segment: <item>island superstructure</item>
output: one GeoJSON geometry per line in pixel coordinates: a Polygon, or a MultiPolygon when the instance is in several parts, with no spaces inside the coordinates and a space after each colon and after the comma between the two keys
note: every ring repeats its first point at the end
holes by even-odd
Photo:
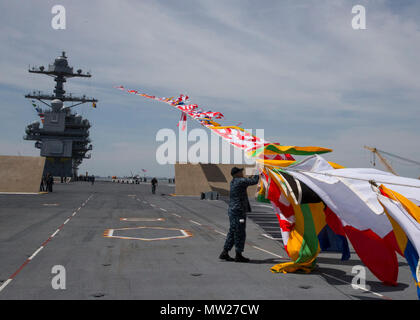
{"type": "Polygon", "coordinates": [[[72,67],[69,66],[65,52],[62,52],[62,55],[56,58],[53,64],[49,64],[48,69],[43,66],[37,67],[33,67],[28,70],[31,73],[47,75],[53,77],[56,84],[52,94],[45,94],[40,91],[34,91],[26,95],[25,98],[32,99],[34,105],[36,100],[49,108],[47,109],[36,108],[42,121],[29,124],[26,128],[25,140],[36,140],[35,147],[40,149],[40,155],[47,158],[44,172],[61,177],[73,177],[78,175],[78,168],[84,159],[89,159],[91,155],[87,153],[93,149],[89,136],[90,122],[79,115],[73,113],[71,109],[76,106],[86,103],[91,103],[95,107],[98,100],[85,96],[75,96],[71,94],[67,94],[63,87],[68,78],[80,77],[83,78],[91,78],[90,72],[85,73],[79,68],[75,73],[72,67]],[[69,103],[66,107],[65,103],[69,103]]]}

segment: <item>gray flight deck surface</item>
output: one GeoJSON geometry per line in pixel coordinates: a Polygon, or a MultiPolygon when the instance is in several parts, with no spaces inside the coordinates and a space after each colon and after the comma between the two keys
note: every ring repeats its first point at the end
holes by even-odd
{"type": "Polygon", "coordinates": [[[400,257],[399,283],[397,287],[384,286],[367,270],[367,282],[371,291],[356,290],[352,288],[352,266],[362,264],[353,250],[351,260],[344,262],[340,261],[340,254],[323,252],[319,255],[317,269],[310,274],[273,274],[269,267],[288,259],[280,241],[271,238],[279,238],[279,229],[271,209],[263,204],[252,201],[253,210],[247,223],[247,242],[244,255],[253,259],[247,264],[221,261],[217,258],[222,249],[228,227],[227,204],[221,200],[201,200],[197,197],[180,197],[168,195],[174,191],[174,186],[160,183],[156,195],[151,195],[150,184],[119,184],[108,182],[97,182],[94,186],[86,182],[76,182],[68,184],[56,184],[53,193],[42,195],[0,195],[0,299],[242,299],[417,299],[415,287],[406,262],[400,257]],[[56,265],[63,265],[66,271],[66,290],[53,290],[51,283],[54,276],[51,269],[56,265]],[[144,238],[182,236],[186,238],[149,241],[104,237],[107,229],[115,229],[108,235],[144,238]],[[186,233],[170,228],[187,230],[192,237],[185,237],[186,233]],[[139,227],[155,227],[171,229],[148,229],[139,227]],[[126,230],[115,230],[121,228],[139,228],[126,230]]]}

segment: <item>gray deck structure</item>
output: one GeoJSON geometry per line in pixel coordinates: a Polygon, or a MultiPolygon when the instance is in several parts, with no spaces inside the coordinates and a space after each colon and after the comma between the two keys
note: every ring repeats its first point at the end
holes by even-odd
{"type": "Polygon", "coordinates": [[[362,264],[353,250],[351,260],[340,262],[340,254],[324,252],[319,255],[317,270],[310,274],[274,274],[269,271],[272,265],[288,260],[281,244],[276,238],[280,237],[278,226],[271,209],[263,204],[252,202],[253,211],[248,221],[245,254],[253,260],[248,264],[219,261],[218,256],[222,248],[227,230],[227,204],[221,200],[201,200],[197,197],[170,196],[175,186],[160,184],[156,195],[151,195],[150,184],[116,184],[109,182],[99,182],[92,185],[86,182],[76,182],[68,184],[56,184],[54,193],[43,195],[0,195],[0,299],[244,299],[418,299],[408,265],[400,258],[399,285],[395,287],[384,286],[368,270],[367,283],[372,291],[356,290],[352,288],[352,266],[362,264]],[[54,276],[51,271],[54,265],[63,265],[66,271],[66,290],[53,290],[51,283],[54,276]],[[166,240],[147,241],[105,237],[104,235],[139,237],[172,237],[182,233],[171,229],[181,229],[191,233],[191,237],[166,240]],[[138,227],[170,228],[167,233],[164,229],[143,228],[138,227]],[[116,230],[122,228],[138,228],[126,231],[116,230]]]}

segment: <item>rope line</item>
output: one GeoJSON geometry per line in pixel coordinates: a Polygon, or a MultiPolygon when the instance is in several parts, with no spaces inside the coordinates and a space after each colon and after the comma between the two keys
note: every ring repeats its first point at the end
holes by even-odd
{"type": "Polygon", "coordinates": [[[398,183],[394,182],[390,182],[377,180],[360,178],[345,176],[336,175],[327,173],[315,172],[310,171],[306,170],[288,168],[283,170],[288,171],[293,171],[298,172],[316,174],[321,175],[334,177],[338,178],[342,178],[356,180],[369,182],[369,183],[373,181],[374,182],[384,184],[402,186],[416,188],[420,188],[420,186],[416,186],[412,185],[398,183]]]}

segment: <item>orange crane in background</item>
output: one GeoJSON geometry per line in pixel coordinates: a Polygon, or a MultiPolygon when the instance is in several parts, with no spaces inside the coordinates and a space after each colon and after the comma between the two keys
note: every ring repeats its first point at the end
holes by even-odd
{"type": "Polygon", "coordinates": [[[373,156],[378,156],[379,160],[381,161],[388,171],[394,174],[394,175],[398,175],[393,168],[389,163],[384,157],[383,155],[391,156],[392,157],[399,159],[412,164],[419,165],[420,167],[420,162],[419,162],[405,158],[402,157],[376,148],[367,146],[364,146],[364,148],[370,151],[375,155],[373,156]]]}
{"type": "MultiPolygon", "coordinates": [[[[388,171],[394,174],[394,175],[398,175],[392,167],[385,158],[381,155],[381,151],[376,148],[367,146],[364,146],[364,148],[370,151],[375,155],[373,156],[378,156],[379,160],[381,161],[388,171]]],[[[375,163],[374,164],[375,166],[375,163]]]]}

